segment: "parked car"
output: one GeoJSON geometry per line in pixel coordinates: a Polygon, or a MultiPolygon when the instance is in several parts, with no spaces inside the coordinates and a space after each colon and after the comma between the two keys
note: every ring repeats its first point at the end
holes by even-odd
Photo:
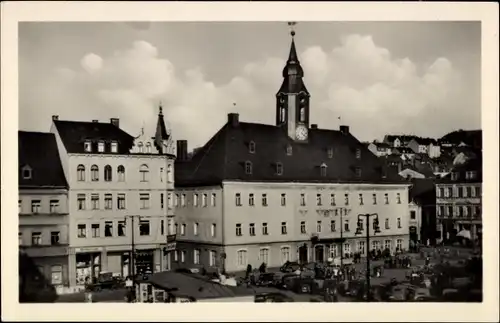
{"type": "Polygon", "coordinates": [[[115,277],[112,272],[101,272],[98,277],[97,277],[93,287],[95,291],[99,291],[105,289],[116,289],[122,287],[123,283],[120,278],[115,277]]]}
{"type": "Polygon", "coordinates": [[[254,296],[254,302],[294,302],[294,299],[282,293],[276,292],[270,292],[266,293],[260,293],[254,296]]]}

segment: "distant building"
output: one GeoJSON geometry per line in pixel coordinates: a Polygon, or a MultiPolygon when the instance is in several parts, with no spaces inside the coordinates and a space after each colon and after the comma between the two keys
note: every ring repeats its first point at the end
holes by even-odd
{"type": "Polygon", "coordinates": [[[68,213],[68,184],[60,160],[55,136],[50,133],[18,131],[19,156],[19,171],[18,175],[19,183],[19,248],[24,257],[31,258],[30,263],[34,263],[38,267],[38,271],[45,276],[46,281],[58,289],[68,284],[69,279],[68,272],[68,256],[69,252],[68,243],[69,220],[68,213]]]}
{"type": "Polygon", "coordinates": [[[391,147],[389,144],[381,142],[372,142],[367,145],[368,149],[374,154],[378,157],[381,157],[386,156],[391,154],[391,147]]]}
{"type": "Polygon", "coordinates": [[[383,142],[391,146],[392,147],[407,147],[409,143],[412,139],[416,138],[416,136],[412,135],[385,135],[384,138],[383,142]]]}
{"type": "Polygon", "coordinates": [[[95,120],[91,122],[63,121],[54,115],[51,132],[55,135],[63,168],[69,183],[69,282],[71,286],[83,284],[86,277],[96,277],[104,271],[123,276],[131,274],[131,254],[133,238],[137,255],[135,261],[136,273],[155,272],[168,269],[170,265],[170,255],[162,252],[169,233],[174,234],[174,208],[173,201],[175,148],[170,134],[165,127],[161,106],[156,131],[148,131],[142,130],[139,136],[133,137],[120,128],[118,119],[112,118],[109,123],[102,123],[95,120]]]}
{"type": "Polygon", "coordinates": [[[435,245],[436,241],[436,188],[434,179],[413,179],[411,188],[410,189],[410,207],[410,221],[409,226],[410,236],[410,240],[415,242],[419,241],[425,245],[435,245]]]}
{"type": "Polygon", "coordinates": [[[176,189],[178,236],[177,266],[192,266],[210,269],[221,267],[228,271],[242,271],[249,264],[255,268],[264,262],[270,267],[277,267],[288,261],[325,261],[330,257],[337,257],[342,253],[347,256],[359,251],[363,254],[372,249],[409,249],[408,216],[408,184],[390,169],[350,133],[348,126],[342,125],[339,130],[320,129],[310,122],[310,95],[303,81],[303,71],[292,39],[290,52],[283,74],[283,83],[276,96],[276,125],[241,122],[238,114],[230,113],[226,123],[214,136],[189,159],[180,157],[187,156],[187,142],[179,142],[176,166],[176,189]],[[379,213],[380,234],[372,235],[370,246],[365,245],[365,232],[355,236],[359,213],[379,213]]]}
{"type": "Polygon", "coordinates": [[[415,153],[426,154],[431,158],[436,158],[440,156],[440,147],[435,139],[429,138],[423,138],[415,137],[408,143],[408,147],[412,149],[415,153]]]}
{"type": "Polygon", "coordinates": [[[452,242],[456,240],[458,235],[466,235],[473,240],[481,240],[482,233],[482,159],[480,155],[478,158],[469,160],[464,164],[458,165],[454,167],[451,173],[442,178],[436,183],[437,230],[440,232],[439,241],[452,242]]]}

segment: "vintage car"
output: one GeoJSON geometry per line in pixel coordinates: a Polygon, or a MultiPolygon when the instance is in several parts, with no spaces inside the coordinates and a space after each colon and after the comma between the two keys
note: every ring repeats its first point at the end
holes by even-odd
{"type": "Polygon", "coordinates": [[[254,296],[254,302],[294,302],[294,299],[282,293],[276,292],[268,292],[264,293],[260,293],[254,296]]]}
{"type": "Polygon", "coordinates": [[[117,289],[124,286],[124,282],[122,282],[120,278],[114,276],[112,272],[100,272],[98,277],[96,279],[93,287],[95,291],[99,291],[105,289],[117,289]]]}

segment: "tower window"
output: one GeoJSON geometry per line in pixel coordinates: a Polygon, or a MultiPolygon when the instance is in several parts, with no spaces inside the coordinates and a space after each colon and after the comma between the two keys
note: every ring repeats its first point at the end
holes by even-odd
{"type": "Polygon", "coordinates": [[[327,165],[323,163],[322,165],[321,163],[320,169],[320,173],[322,177],[326,177],[327,173],[327,165]]]}
{"type": "Polygon", "coordinates": [[[32,171],[31,167],[26,165],[22,169],[22,175],[23,179],[31,179],[32,177],[32,171]]]}
{"type": "Polygon", "coordinates": [[[255,142],[251,141],[249,144],[249,153],[253,153],[251,154],[255,153],[255,142]]]}
{"type": "Polygon", "coordinates": [[[356,158],[359,159],[361,158],[361,149],[357,148],[359,149],[356,149],[356,158]]]}
{"type": "Polygon", "coordinates": [[[282,163],[278,162],[277,164],[276,162],[276,175],[282,175],[283,173],[283,167],[282,163]]]}
{"type": "Polygon", "coordinates": [[[293,152],[293,151],[292,147],[289,143],[286,148],[286,154],[289,156],[291,156],[293,152]]]}
{"type": "Polygon", "coordinates": [[[249,175],[253,174],[252,173],[252,163],[250,161],[246,161],[245,164],[245,173],[249,175]]]}
{"type": "Polygon", "coordinates": [[[305,122],[305,108],[303,107],[301,108],[300,109],[300,122],[305,122]]]}
{"type": "Polygon", "coordinates": [[[283,124],[285,121],[286,115],[285,110],[284,106],[283,108],[282,106],[280,109],[280,120],[283,124]]]}
{"type": "Polygon", "coordinates": [[[355,170],[355,174],[357,178],[360,178],[362,174],[361,168],[360,167],[356,167],[355,170]]]}
{"type": "Polygon", "coordinates": [[[333,158],[333,148],[331,147],[330,146],[327,150],[327,155],[329,159],[333,158]]]}

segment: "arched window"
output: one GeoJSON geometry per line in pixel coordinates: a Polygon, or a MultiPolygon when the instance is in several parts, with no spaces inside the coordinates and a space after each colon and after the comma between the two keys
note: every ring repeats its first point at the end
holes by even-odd
{"type": "Polygon", "coordinates": [[[167,181],[168,183],[172,183],[174,181],[173,174],[173,168],[172,164],[168,164],[167,169],[167,181]]]}
{"type": "Polygon", "coordinates": [[[281,122],[285,122],[285,116],[286,118],[285,109],[284,107],[281,107],[280,110],[280,118],[281,122]]]}
{"type": "Polygon", "coordinates": [[[77,180],[80,181],[85,181],[85,166],[80,164],[80,165],[77,166],[77,180]]]}
{"type": "Polygon", "coordinates": [[[112,169],[110,165],[106,165],[104,169],[104,180],[110,182],[108,181],[112,181],[112,169]]]}
{"type": "Polygon", "coordinates": [[[99,170],[97,165],[92,165],[91,168],[91,180],[94,181],[98,181],[99,179],[99,170]]]}
{"type": "Polygon", "coordinates": [[[324,163],[322,163],[320,167],[320,172],[322,177],[325,177],[327,174],[327,165],[324,163]]]}
{"type": "Polygon", "coordinates": [[[251,173],[252,175],[252,163],[250,161],[246,161],[245,164],[245,173],[250,175],[251,173]]]}
{"type": "Polygon", "coordinates": [[[249,143],[249,152],[251,153],[255,153],[255,142],[251,141],[249,143]]]}
{"type": "Polygon", "coordinates": [[[305,108],[303,107],[301,108],[300,109],[300,120],[301,122],[305,122],[305,108]]]}
{"type": "Polygon", "coordinates": [[[151,144],[152,143],[148,142],[146,144],[146,153],[150,153],[152,152],[151,149],[151,144]]]}
{"type": "Polygon", "coordinates": [[[144,143],[140,142],[138,144],[138,149],[139,153],[143,153],[143,144],[144,143]]]}
{"type": "Polygon", "coordinates": [[[140,178],[141,182],[147,182],[149,177],[149,169],[147,165],[144,164],[140,166],[140,178]]]}
{"type": "Polygon", "coordinates": [[[125,169],[123,165],[119,165],[121,166],[118,166],[117,170],[118,176],[118,181],[123,182],[125,181],[125,169]]]}

